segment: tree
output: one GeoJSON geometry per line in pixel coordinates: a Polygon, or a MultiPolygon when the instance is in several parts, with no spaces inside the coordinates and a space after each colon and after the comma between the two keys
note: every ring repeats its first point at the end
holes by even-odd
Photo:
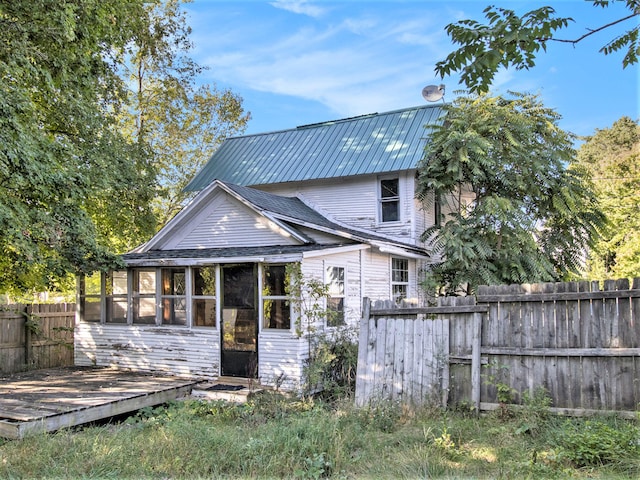
{"type": "Polygon", "coordinates": [[[37,0],[0,0],[0,235],[0,291],[12,293],[51,288],[72,279],[73,274],[87,273],[119,264],[116,255],[146,241],[157,229],[157,217],[154,209],[155,199],[181,187],[171,173],[190,175],[189,167],[205,161],[222,137],[241,130],[249,117],[242,112],[241,99],[230,92],[195,86],[195,79],[202,69],[187,56],[190,32],[178,0],[37,0]]]}
{"type": "Polygon", "coordinates": [[[242,99],[230,90],[219,90],[214,86],[206,85],[196,86],[197,77],[204,69],[187,55],[192,47],[189,37],[191,30],[186,21],[185,13],[181,8],[182,0],[167,0],[144,5],[151,28],[132,42],[127,52],[127,61],[120,72],[126,83],[131,86],[127,95],[128,108],[120,116],[121,127],[133,142],[139,145],[144,156],[150,156],[157,171],[158,188],[153,204],[160,225],[165,223],[177,213],[184,204],[188,194],[182,190],[190,180],[205,163],[218,145],[227,137],[244,131],[250,116],[242,109],[242,99]]]}
{"type": "Polygon", "coordinates": [[[622,117],[610,128],[596,131],[579,149],[577,159],[579,164],[588,170],[592,175],[598,201],[608,220],[607,228],[603,232],[602,238],[595,244],[589,255],[589,277],[593,279],[612,278],[627,278],[640,277],[640,127],[637,122],[627,117],[622,117]]]}
{"type": "Polygon", "coordinates": [[[419,164],[418,197],[425,201],[429,199],[440,204],[444,214],[440,222],[424,233],[423,238],[428,241],[434,255],[441,258],[430,273],[429,286],[443,289],[450,293],[469,293],[482,284],[517,283],[558,280],[579,269],[587,246],[591,245],[603,221],[586,172],[574,165],[573,136],[561,130],[557,125],[559,114],[541,104],[535,95],[512,93],[509,98],[494,97],[487,95],[460,97],[446,107],[446,121],[441,125],[433,127],[423,161],[419,164]]]}
{"type": "Polygon", "coordinates": [[[91,271],[117,261],[100,238],[96,224],[92,218],[92,199],[97,196],[113,210],[141,229],[145,228],[147,190],[140,180],[148,172],[131,161],[132,148],[115,128],[113,115],[121,106],[122,84],[113,67],[119,60],[119,54],[144,26],[141,3],[124,0],[40,0],[37,5],[27,0],[0,0],[0,178],[0,284],[3,290],[12,292],[43,288],[64,280],[70,273],[91,271]],[[135,204],[135,216],[131,217],[119,202],[124,197],[135,204]]]}
{"type": "MultiPolygon", "coordinates": [[[[486,26],[474,20],[464,20],[446,26],[446,31],[454,43],[462,46],[448,55],[444,61],[437,62],[435,70],[442,78],[454,72],[461,72],[460,83],[464,84],[471,93],[484,93],[488,91],[494,77],[500,67],[522,69],[528,69],[534,66],[536,57],[540,50],[546,50],[547,42],[554,41],[576,44],[589,36],[640,15],[640,2],[636,0],[624,0],[630,14],[616,21],[590,30],[577,39],[561,39],[554,37],[555,32],[568,26],[573,19],[569,17],[557,17],[554,9],[549,6],[544,6],[519,16],[512,10],[490,6],[485,9],[484,13],[489,22],[486,26]]],[[[601,49],[600,53],[609,54],[626,49],[626,53],[622,62],[624,67],[637,63],[640,52],[639,34],[640,25],[636,24],[622,35],[606,43],[601,49]]],[[[615,0],[591,0],[594,6],[605,8],[615,0]]]]}

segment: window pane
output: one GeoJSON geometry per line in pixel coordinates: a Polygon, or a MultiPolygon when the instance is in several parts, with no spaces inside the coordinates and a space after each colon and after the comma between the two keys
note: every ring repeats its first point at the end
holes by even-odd
{"type": "Polygon", "coordinates": [[[192,303],[193,315],[193,325],[200,327],[216,327],[216,299],[194,299],[192,303]]]}
{"type": "Polygon", "coordinates": [[[399,221],[399,201],[385,201],[381,203],[382,215],[382,221],[385,222],[399,221]]]}
{"type": "Polygon", "coordinates": [[[134,323],[147,324],[155,324],[156,320],[156,309],[155,298],[151,297],[143,297],[134,299],[134,323]]]}
{"type": "Polygon", "coordinates": [[[164,298],[162,301],[162,324],[171,325],[186,325],[186,298],[164,298]]]}
{"type": "Polygon", "coordinates": [[[327,281],[329,285],[329,294],[333,296],[340,295],[344,295],[344,268],[340,267],[327,267],[327,281]]]}
{"type": "Polygon", "coordinates": [[[126,298],[122,299],[107,299],[107,312],[106,323],[127,323],[127,302],[126,298]]]}
{"type": "Polygon", "coordinates": [[[111,285],[111,292],[107,294],[122,295],[127,295],[127,271],[114,271],[110,273],[111,285]]]}
{"type": "Polygon", "coordinates": [[[393,285],[392,289],[393,299],[397,302],[403,299],[407,299],[407,286],[405,285],[393,285]]]}
{"type": "Polygon", "coordinates": [[[186,289],[186,277],[184,269],[162,269],[162,295],[185,295],[186,289]]]}
{"type": "Polygon", "coordinates": [[[387,179],[385,180],[381,180],[381,198],[399,197],[398,179],[387,179]]]}
{"type": "Polygon", "coordinates": [[[156,276],[155,271],[137,271],[137,280],[135,288],[138,293],[143,294],[155,294],[156,286],[156,276]]]}
{"type": "Polygon", "coordinates": [[[283,299],[269,299],[263,301],[264,313],[264,324],[265,328],[280,329],[290,329],[291,325],[291,321],[290,304],[289,300],[283,299]]]}
{"type": "Polygon", "coordinates": [[[393,258],[392,261],[392,282],[408,282],[408,274],[409,276],[408,267],[408,260],[404,259],[397,259],[393,258]]]}
{"type": "Polygon", "coordinates": [[[329,298],[327,301],[327,326],[336,326],[344,324],[344,298],[329,298]]]}
{"type": "Polygon", "coordinates": [[[82,306],[82,313],[81,317],[83,321],[88,322],[100,322],[101,318],[101,305],[99,297],[87,297],[82,299],[81,298],[82,306]]]}
{"type": "Polygon", "coordinates": [[[194,268],[194,295],[203,296],[216,296],[215,273],[215,267],[194,268]]]}
{"type": "Polygon", "coordinates": [[[83,291],[81,291],[81,295],[101,295],[101,272],[96,272],[91,275],[85,275],[84,280],[84,284],[83,291]]]}
{"type": "Polygon", "coordinates": [[[264,280],[263,295],[270,296],[282,296],[286,295],[286,274],[284,265],[272,265],[264,267],[264,280]]]}

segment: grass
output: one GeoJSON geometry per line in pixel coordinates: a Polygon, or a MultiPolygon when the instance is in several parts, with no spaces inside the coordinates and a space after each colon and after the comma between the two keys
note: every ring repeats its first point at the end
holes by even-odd
{"type": "Polygon", "coordinates": [[[115,422],[35,436],[19,441],[0,440],[0,478],[163,478],[181,479],[204,478],[332,478],[341,479],[364,478],[396,479],[433,478],[478,478],[623,479],[640,477],[640,432],[638,422],[607,418],[585,420],[550,417],[539,409],[525,409],[515,414],[474,417],[463,413],[426,408],[413,412],[388,402],[364,409],[355,409],[347,403],[338,406],[284,398],[276,394],[265,394],[244,406],[191,400],[171,403],[155,409],[143,409],[136,416],[115,422]]]}

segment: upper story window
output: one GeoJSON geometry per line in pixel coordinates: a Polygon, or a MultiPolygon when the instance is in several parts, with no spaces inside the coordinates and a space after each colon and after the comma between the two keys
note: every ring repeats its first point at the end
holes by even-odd
{"type": "Polygon", "coordinates": [[[399,178],[380,179],[380,218],[381,222],[395,222],[400,221],[400,206],[399,183],[399,178]]]}
{"type": "Polygon", "coordinates": [[[409,267],[407,259],[396,258],[392,258],[391,271],[392,297],[397,304],[402,300],[407,298],[409,281],[409,267]]]}
{"type": "Polygon", "coordinates": [[[327,312],[327,326],[335,326],[344,325],[345,321],[345,271],[344,267],[329,266],[326,270],[326,282],[328,285],[327,312]]]}
{"type": "Polygon", "coordinates": [[[287,278],[285,265],[265,265],[263,272],[263,282],[262,291],[264,328],[289,330],[291,326],[291,306],[290,299],[287,293],[287,278]]]}

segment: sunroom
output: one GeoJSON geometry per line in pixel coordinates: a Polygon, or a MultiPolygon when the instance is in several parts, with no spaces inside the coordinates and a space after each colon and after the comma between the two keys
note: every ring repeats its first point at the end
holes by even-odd
{"type": "Polygon", "coordinates": [[[326,283],[328,294],[324,305],[330,312],[314,329],[337,326],[346,322],[355,323],[359,317],[360,297],[350,298],[348,280],[352,283],[351,294],[359,294],[359,252],[368,248],[363,244],[323,246],[319,245],[159,251],[123,255],[127,269],[95,274],[78,280],[78,319],[76,331],[76,365],[102,365],[214,378],[221,376],[257,378],[265,385],[277,381],[290,389],[299,389],[304,361],[308,355],[308,344],[296,299],[292,298],[289,286],[291,269],[297,266],[306,278],[314,278],[326,283]]]}

